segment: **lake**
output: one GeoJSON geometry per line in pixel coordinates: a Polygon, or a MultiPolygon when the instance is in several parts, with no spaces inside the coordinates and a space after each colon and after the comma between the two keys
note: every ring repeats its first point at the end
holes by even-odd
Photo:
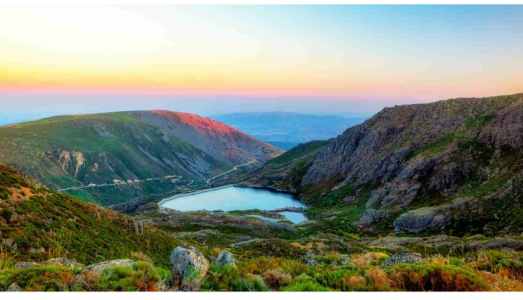
{"type": "MultiPolygon", "coordinates": [[[[287,193],[277,192],[266,189],[243,187],[231,187],[233,186],[186,195],[172,197],[172,200],[167,199],[160,206],[181,211],[189,211],[206,210],[210,211],[219,210],[225,211],[244,210],[258,209],[263,210],[272,210],[287,207],[301,207],[305,208],[306,206],[292,195],[287,193]]],[[[295,212],[281,212],[290,222],[298,223],[307,219],[303,214],[295,212]]]]}

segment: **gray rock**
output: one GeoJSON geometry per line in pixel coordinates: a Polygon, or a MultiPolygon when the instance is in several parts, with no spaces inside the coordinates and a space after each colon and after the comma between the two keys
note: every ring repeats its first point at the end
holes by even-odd
{"type": "Polygon", "coordinates": [[[9,292],[20,292],[23,290],[15,283],[14,283],[10,285],[7,290],[9,292]]]}
{"type": "Polygon", "coordinates": [[[309,268],[313,268],[317,265],[319,264],[318,261],[311,259],[307,261],[307,264],[309,268]]]}
{"type": "Polygon", "coordinates": [[[236,243],[230,245],[232,249],[233,248],[234,248],[246,246],[263,241],[263,239],[254,239],[250,240],[236,243]]]}
{"type": "Polygon", "coordinates": [[[83,265],[79,263],[78,264],[76,260],[71,260],[64,258],[54,258],[40,263],[40,265],[51,265],[67,267],[71,269],[76,269],[83,268],[83,265]]]}
{"type": "Polygon", "coordinates": [[[24,269],[34,267],[38,267],[39,265],[38,263],[32,262],[18,262],[15,266],[15,268],[20,269],[24,269]]]}
{"type": "Polygon", "coordinates": [[[397,264],[410,264],[421,263],[423,260],[420,253],[398,253],[392,255],[388,257],[380,267],[381,268],[388,268],[393,266],[397,264]]]}
{"type": "Polygon", "coordinates": [[[102,262],[90,265],[87,266],[83,269],[82,274],[89,272],[93,275],[97,276],[101,276],[104,272],[105,269],[110,270],[115,267],[121,267],[125,268],[126,267],[133,266],[136,262],[137,261],[126,259],[120,259],[122,260],[117,260],[102,262]]]}
{"type": "Polygon", "coordinates": [[[442,229],[449,224],[453,211],[461,211],[474,204],[478,201],[472,198],[457,198],[452,203],[436,207],[426,207],[406,212],[396,219],[393,224],[395,233],[403,231],[414,233],[422,232],[428,230],[438,230],[442,229]]]}
{"type": "Polygon", "coordinates": [[[449,217],[445,215],[440,214],[440,209],[433,207],[424,207],[419,209],[407,212],[403,214],[394,221],[394,230],[397,234],[402,231],[417,233],[428,230],[434,230],[441,229],[449,222],[449,217]]]}
{"type": "Polygon", "coordinates": [[[233,255],[233,254],[227,251],[221,251],[218,256],[216,263],[217,266],[227,266],[229,265],[235,268],[236,268],[236,260],[233,255]]]}
{"type": "Polygon", "coordinates": [[[511,249],[517,251],[523,251],[523,241],[505,238],[493,238],[495,239],[467,243],[465,246],[466,251],[489,250],[498,250],[508,248],[506,249],[511,249]]]}
{"type": "MultiPolygon", "coordinates": [[[[185,248],[180,246],[172,251],[170,260],[172,268],[173,278],[174,282],[180,285],[188,281],[197,280],[203,278],[206,274],[209,268],[209,263],[205,257],[201,253],[197,248],[193,247],[187,247],[185,248]]],[[[191,290],[195,288],[195,286],[191,284],[191,290]]]]}
{"type": "Polygon", "coordinates": [[[354,196],[347,196],[342,199],[344,203],[349,204],[351,204],[355,202],[357,198],[354,196]]]}

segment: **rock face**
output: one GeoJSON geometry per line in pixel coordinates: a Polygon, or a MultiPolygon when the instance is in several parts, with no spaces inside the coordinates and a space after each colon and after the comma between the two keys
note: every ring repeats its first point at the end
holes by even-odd
{"type": "Polygon", "coordinates": [[[233,254],[227,251],[221,251],[218,256],[216,263],[217,266],[231,266],[234,268],[236,268],[236,260],[233,255],[233,254]]]}
{"type": "Polygon", "coordinates": [[[170,262],[172,267],[173,281],[177,287],[189,290],[195,290],[199,289],[199,282],[206,274],[209,268],[209,263],[197,248],[193,247],[184,247],[178,246],[171,254],[170,262]]]}

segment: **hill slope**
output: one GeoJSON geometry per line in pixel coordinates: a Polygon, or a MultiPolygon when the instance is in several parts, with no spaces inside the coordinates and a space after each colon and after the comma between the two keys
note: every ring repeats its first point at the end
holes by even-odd
{"type": "Polygon", "coordinates": [[[146,194],[170,192],[181,185],[187,186],[191,182],[203,182],[208,178],[226,171],[237,165],[254,160],[263,162],[281,153],[281,150],[251,137],[235,129],[215,121],[190,114],[161,111],[140,111],[87,115],[62,116],[0,127],[0,161],[13,166],[53,188],[60,189],[80,186],[112,184],[116,180],[137,186],[132,189],[115,186],[69,191],[87,200],[92,200],[105,204],[119,202],[146,194]]]}
{"type": "MultiPolygon", "coordinates": [[[[456,235],[476,233],[491,234],[500,233],[520,233],[523,220],[523,94],[485,98],[455,99],[427,104],[408,105],[387,108],[362,124],[351,128],[324,146],[315,154],[313,159],[307,158],[299,173],[287,170],[286,177],[265,181],[266,185],[284,186],[290,182],[294,182],[293,189],[302,193],[303,200],[321,210],[339,211],[330,223],[349,229],[379,233],[401,232],[416,233],[445,232],[456,235]],[[289,180],[292,176],[299,177],[289,180]]],[[[258,174],[265,174],[262,169],[258,174]]]]}
{"type": "Polygon", "coordinates": [[[85,202],[47,188],[36,182],[12,168],[0,163],[0,246],[3,251],[7,251],[22,261],[30,260],[41,261],[55,257],[68,257],[84,264],[88,264],[100,261],[125,257],[131,258],[134,253],[143,253],[159,264],[165,266],[169,265],[168,259],[170,252],[178,243],[171,237],[155,228],[129,218],[119,213],[101,207],[95,204],[85,202]]]}
{"type": "Polygon", "coordinates": [[[283,112],[268,112],[264,113],[239,113],[211,116],[212,119],[225,123],[261,140],[265,141],[281,148],[287,150],[301,143],[317,140],[326,140],[335,137],[348,128],[362,123],[366,118],[348,118],[336,116],[322,116],[283,112]]]}

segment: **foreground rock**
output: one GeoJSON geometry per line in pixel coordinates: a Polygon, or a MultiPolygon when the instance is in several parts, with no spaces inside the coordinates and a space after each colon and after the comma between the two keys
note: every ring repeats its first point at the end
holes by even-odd
{"type": "Polygon", "coordinates": [[[218,256],[216,263],[217,266],[231,266],[234,268],[236,268],[236,260],[233,255],[233,254],[227,251],[221,251],[218,256]]]}
{"type": "Polygon", "coordinates": [[[200,281],[206,274],[209,268],[209,262],[197,248],[193,247],[184,247],[178,246],[171,254],[170,260],[172,268],[174,286],[178,289],[194,291],[199,290],[200,281]]]}
{"type": "Polygon", "coordinates": [[[106,269],[110,270],[116,267],[121,267],[125,268],[126,267],[133,266],[136,262],[137,261],[126,259],[120,259],[122,260],[117,260],[102,262],[86,266],[83,271],[82,274],[89,272],[93,275],[97,276],[101,276],[106,269]]]}

